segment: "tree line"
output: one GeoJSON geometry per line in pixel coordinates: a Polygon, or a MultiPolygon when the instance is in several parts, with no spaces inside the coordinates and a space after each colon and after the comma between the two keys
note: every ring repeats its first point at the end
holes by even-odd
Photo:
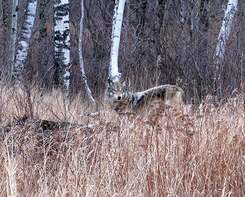
{"type": "MultiPolygon", "coordinates": [[[[243,93],[244,73],[244,50],[245,42],[244,29],[245,25],[244,14],[245,3],[240,0],[234,8],[234,14],[230,17],[232,21],[229,36],[219,37],[223,22],[228,20],[226,13],[228,6],[234,1],[202,0],[165,0],[127,0],[124,9],[118,61],[119,70],[131,89],[140,91],[161,84],[177,84],[185,90],[187,103],[199,103],[208,95],[217,95],[220,99],[231,95],[236,89],[243,93]],[[225,48],[222,58],[217,53],[217,46],[225,40],[225,45],[219,45],[225,48]]],[[[67,45],[63,36],[60,44],[56,42],[60,34],[57,35],[57,5],[58,1],[39,0],[35,1],[25,0],[18,2],[15,8],[16,0],[2,0],[0,4],[0,59],[1,79],[5,80],[10,73],[11,65],[15,64],[18,51],[24,47],[18,43],[22,40],[27,40],[22,33],[26,29],[25,24],[29,5],[36,2],[35,20],[31,29],[28,52],[23,65],[23,75],[22,83],[29,84],[34,84],[47,89],[65,86],[60,78],[66,70],[71,73],[66,76],[70,79],[69,89],[72,95],[80,92],[82,96],[86,97],[84,80],[81,72],[79,60],[79,41],[81,12],[81,0],[66,0],[65,6],[59,9],[58,18],[69,13],[68,24],[66,34],[62,34],[70,37],[67,45]],[[69,63],[65,66],[59,62],[65,58],[59,56],[66,53],[61,50],[57,53],[56,47],[62,43],[69,52],[69,63]],[[17,10],[16,25],[16,39],[13,44],[13,16],[17,10]],[[15,44],[14,52],[10,51],[15,44]]],[[[94,97],[99,101],[104,95],[109,71],[112,29],[115,0],[84,0],[84,8],[82,50],[85,70],[90,88],[94,97]]],[[[230,24],[224,23],[225,28],[230,24]]]]}

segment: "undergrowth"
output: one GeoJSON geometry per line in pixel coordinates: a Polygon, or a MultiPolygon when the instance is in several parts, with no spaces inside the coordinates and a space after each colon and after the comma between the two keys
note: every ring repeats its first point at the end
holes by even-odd
{"type": "Polygon", "coordinates": [[[238,96],[217,107],[207,101],[197,108],[185,104],[179,109],[172,108],[154,109],[147,115],[126,115],[121,118],[105,104],[101,106],[99,116],[89,116],[89,109],[79,97],[73,99],[69,106],[64,101],[63,96],[58,90],[48,93],[32,90],[29,100],[23,89],[15,90],[5,87],[1,89],[0,104],[1,125],[0,154],[0,196],[152,196],[244,196],[245,160],[244,104],[243,97],[238,96]],[[27,113],[32,109],[33,119],[27,113]]]}

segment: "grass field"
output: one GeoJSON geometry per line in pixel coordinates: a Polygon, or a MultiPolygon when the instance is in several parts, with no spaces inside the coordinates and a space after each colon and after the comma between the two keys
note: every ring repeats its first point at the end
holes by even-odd
{"type": "Polygon", "coordinates": [[[62,94],[58,91],[44,94],[34,89],[28,93],[22,89],[14,90],[10,88],[2,87],[0,91],[0,117],[1,121],[0,160],[0,196],[26,196],[30,197],[37,196],[89,196],[140,196],[144,197],[157,196],[179,196],[183,197],[198,196],[244,196],[245,166],[245,134],[244,129],[245,119],[243,98],[239,95],[232,99],[228,99],[225,104],[215,107],[208,101],[198,108],[186,105],[178,109],[169,108],[153,110],[150,114],[142,116],[125,116],[121,119],[105,104],[100,106],[100,114],[96,116],[88,116],[89,109],[79,97],[74,99],[69,107],[63,101],[62,94]]]}

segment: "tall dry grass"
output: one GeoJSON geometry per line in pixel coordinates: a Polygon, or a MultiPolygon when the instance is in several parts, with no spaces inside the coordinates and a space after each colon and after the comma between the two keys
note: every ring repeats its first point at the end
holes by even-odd
{"type": "Polygon", "coordinates": [[[87,116],[88,107],[79,97],[73,100],[69,108],[64,101],[62,95],[58,90],[46,94],[34,88],[28,101],[24,88],[16,89],[1,87],[0,104],[1,120],[0,161],[0,196],[129,196],[240,196],[244,196],[245,144],[245,135],[244,129],[245,119],[243,98],[239,96],[229,100],[224,104],[216,108],[208,101],[198,108],[192,110],[190,106],[184,106],[180,109],[159,109],[153,110],[147,115],[120,118],[112,111],[103,105],[99,116],[87,116]],[[40,119],[47,120],[73,122],[71,126],[46,130],[40,127],[40,119]],[[21,118],[31,110],[35,118],[21,118]]]}

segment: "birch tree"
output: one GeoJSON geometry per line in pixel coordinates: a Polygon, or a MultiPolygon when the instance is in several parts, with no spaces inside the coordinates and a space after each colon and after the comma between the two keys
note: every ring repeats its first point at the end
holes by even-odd
{"type": "Polygon", "coordinates": [[[69,94],[70,78],[70,72],[69,68],[70,64],[70,37],[69,16],[69,10],[70,12],[69,4],[69,0],[55,0],[54,7],[55,8],[54,17],[55,22],[54,29],[55,54],[54,55],[54,66],[55,70],[54,77],[54,82],[56,86],[58,86],[62,85],[67,92],[67,96],[69,94]]]}
{"type": "Polygon", "coordinates": [[[8,67],[7,70],[9,76],[11,73],[11,71],[14,67],[15,58],[15,54],[17,34],[17,27],[18,9],[18,0],[13,0],[12,4],[11,27],[11,32],[9,46],[10,64],[8,64],[8,67]]]}
{"type": "Polygon", "coordinates": [[[235,14],[237,10],[237,8],[238,0],[229,0],[227,6],[220,31],[218,38],[218,42],[216,47],[215,56],[215,75],[214,80],[215,78],[215,83],[217,86],[217,97],[220,97],[222,93],[222,81],[221,76],[223,69],[223,62],[226,49],[226,41],[228,40],[230,33],[233,20],[235,14]]]}
{"type": "Polygon", "coordinates": [[[126,0],[115,0],[115,4],[112,29],[112,34],[111,41],[112,39],[111,52],[110,58],[109,77],[113,82],[121,80],[120,79],[120,77],[118,69],[118,58],[120,39],[121,33],[121,29],[123,17],[123,14],[125,3],[126,0]]]}
{"type": "Polygon", "coordinates": [[[92,102],[94,108],[95,114],[98,114],[97,105],[95,99],[93,97],[87,81],[87,79],[85,71],[83,58],[82,51],[82,47],[83,31],[83,27],[84,11],[84,2],[85,1],[81,0],[81,13],[80,26],[79,43],[79,54],[80,66],[82,74],[82,77],[85,84],[85,88],[87,93],[89,97],[92,102]]]}
{"type": "Polygon", "coordinates": [[[32,29],[34,24],[36,12],[37,2],[37,0],[28,0],[28,3],[26,11],[24,18],[25,18],[23,26],[21,31],[21,35],[19,41],[15,64],[13,69],[12,70],[13,76],[17,77],[16,78],[16,82],[19,83],[22,81],[23,77],[23,71],[24,65],[28,52],[30,39],[32,34],[32,29]]]}

